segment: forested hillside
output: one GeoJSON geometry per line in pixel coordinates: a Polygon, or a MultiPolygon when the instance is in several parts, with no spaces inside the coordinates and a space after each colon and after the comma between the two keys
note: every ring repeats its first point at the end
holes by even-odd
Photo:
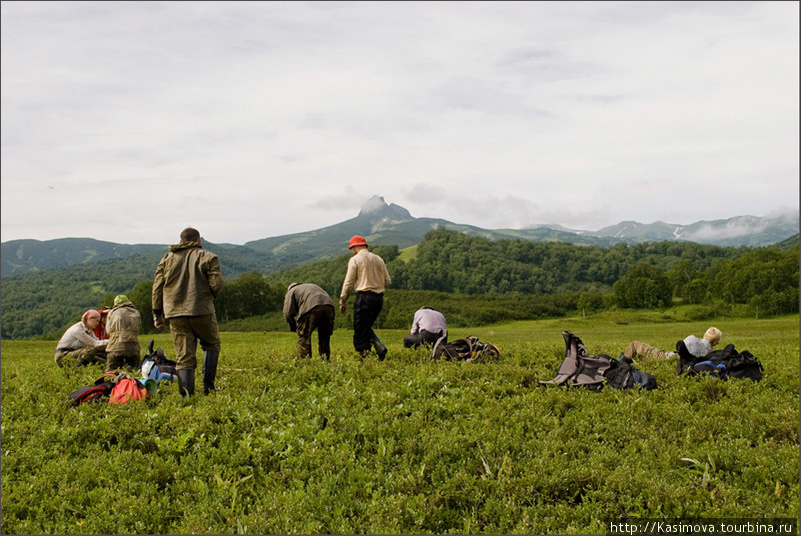
{"type": "MultiPolygon", "coordinates": [[[[34,337],[44,335],[52,337],[79,319],[83,311],[103,305],[110,306],[116,294],[132,292],[137,285],[152,281],[153,275],[160,259],[168,248],[164,246],[158,251],[143,255],[134,255],[119,259],[110,259],[67,267],[37,271],[3,277],[0,292],[2,303],[2,339],[34,337]]],[[[223,246],[212,244],[203,244],[205,248],[219,255],[222,271],[228,281],[236,281],[242,274],[259,269],[258,253],[240,246],[223,246]]],[[[139,293],[136,304],[140,312],[146,307],[149,312],[149,294],[139,293]]]]}
{"type": "MultiPolygon", "coordinates": [[[[541,243],[518,240],[491,240],[440,229],[430,231],[414,250],[402,255],[397,246],[378,246],[370,248],[385,259],[393,281],[380,321],[384,327],[405,327],[413,311],[425,302],[446,309],[452,317],[474,324],[569,314],[576,311],[595,311],[606,308],[668,308],[675,300],[698,305],[698,315],[743,314],[762,316],[799,312],[799,244],[759,248],[710,246],[687,242],[663,242],[632,245],[618,244],[608,248],[560,243],[541,243]]],[[[55,337],[79,318],[83,310],[110,304],[115,293],[126,292],[146,319],[150,319],[150,286],[160,253],[63,269],[38,272],[2,278],[2,338],[55,337]]],[[[226,284],[222,294],[215,303],[221,323],[280,312],[285,286],[292,281],[317,283],[335,297],[339,294],[350,254],[272,274],[250,269],[252,264],[238,262],[218,248],[226,284]]],[[[148,320],[144,321],[143,334],[152,329],[148,320]]]]}
{"type": "MultiPolygon", "coordinates": [[[[688,242],[663,242],[632,245],[620,243],[610,247],[584,246],[558,242],[548,243],[519,240],[492,240],[470,236],[442,229],[429,231],[412,258],[406,262],[402,260],[396,247],[378,246],[370,249],[382,256],[390,268],[393,289],[428,290],[464,294],[551,294],[560,292],[593,291],[609,292],[630,266],[642,262],[653,265],[665,272],[685,260],[691,262],[697,271],[705,272],[716,260],[737,258],[750,250],[745,247],[736,248],[705,245],[688,242]]],[[[333,293],[339,291],[350,254],[345,254],[337,259],[289,269],[270,277],[274,281],[314,281],[333,293]]]]}

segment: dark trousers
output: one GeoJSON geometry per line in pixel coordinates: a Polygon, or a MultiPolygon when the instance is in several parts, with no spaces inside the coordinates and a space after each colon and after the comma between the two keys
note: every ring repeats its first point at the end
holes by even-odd
{"type": "Polygon", "coordinates": [[[297,354],[298,358],[302,358],[311,357],[312,352],[311,348],[312,344],[311,337],[312,333],[316,328],[318,335],[318,348],[320,357],[330,358],[330,340],[334,327],[334,307],[331,305],[320,305],[313,308],[298,320],[296,330],[298,338],[297,345],[297,354]]]}
{"type": "Polygon", "coordinates": [[[354,348],[359,352],[365,352],[370,350],[372,344],[371,340],[375,334],[372,328],[382,309],[383,305],[383,294],[379,294],[367,291],[356,292],[354,308],[354,334],[353,338],[354,348]]]}
{"type": "Polygon", "coordinates": [[[112,351],[107,353],[106,366],[106,371],[119,370],[125,366],[136,370],[140,364],[140,357],[138,353],[136,354],[112,351]]]}
{"type": "Polygon", "coordinates": [[[422,344],[425,345],[432,345],[444,334],[440,331],[433,333],[426,330],[422,330],[416,334],[410,334],[405,336],[403,341],[405,348],[416,348],[422,344]]]}

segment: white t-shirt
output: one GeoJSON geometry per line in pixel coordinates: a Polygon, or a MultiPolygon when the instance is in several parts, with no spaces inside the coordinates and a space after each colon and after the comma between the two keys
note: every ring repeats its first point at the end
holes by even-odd
{"type": "Polygon", "coordinates": [[[699,338],[693,335],[691,335],[684,339],[684,342],[689,352],[696,357],[702,357],[707,355],[712,349],[710,342],[705,339],[699,338]]]}

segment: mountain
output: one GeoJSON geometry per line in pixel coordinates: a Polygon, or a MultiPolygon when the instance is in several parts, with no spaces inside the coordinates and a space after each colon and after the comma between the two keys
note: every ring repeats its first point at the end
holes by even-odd
{"type": "Polygon", "coordinates": [[[31,240],[27,239],[4,242],[0,245],[0,258],[2,263],[1,274],[6,275],[31,271],[44,270],[131,256],[152,253],[156,251],[167,250],[165,245],[148,244],[130,245],[101,241],[89,238],[64,238],[45,241],[31,240]]]}
{"type": "MultiPolygon", "coordinates": [[[[691,241],[711,245],[757,247],[779,243],[798,233],[798,213],[787,216],[767,217],[741,216],[725,220],[701,221],[688,225],[655,222],[649,224],[627,221],[595,231],[572,230],[553,224],[523,229],[486,229],[435,218],[415,218],[404,207],[386,203],[383,197],[373,196],[364,203],[356,217],[321,229],[251,241],[241,245],[204,243],[204,247],[220,255],[224,273],[230,277],[250,271],[273,272],[310,261],[336,258],[346,253],[349,238],[354,235],[364,235],[370,245],[396,245],[401,249],[420,243],[424,235],[432,229],[443,228],[473,236],[493,239],[517,239],[535,241],[554,241],[607,247],[619,242],[634,243],[654,241],[691,241]]],[[[141,261],[152,266],[166,249],[167,245],[152,244],[126,245],[100,241],[89,238],[66,238],[48,241],[16,240],[3,243],[0,253],[0,275],[8,275],[142,255],[148,257],[141,261]]]]}
{"type": "MultiPolygon", "coordinates": [[[[28,239],[5,242],[0,245],[1,273],[3,277],[30,272],[50,270],[117,259],[135,260],[151,278],[160,259],[167,251],[168,245],[151,244],[131,245],[110,243],[89,238],[66,238],[46,241],[32,240],[28,239]]],[[[219,255],[224,273],[232,277],[251,271],[260,271],[273,257],[243,246],[228,244],[216,244],[204,242],[202,247],[219,255]]]]}
{"type": "Polygon", "coordinates": [[[364,204],[356,217],[328,227],[311,231],[256,240],[245,243],[245,247],[275,255],[274,260],[277,265],[293,264],[313,259],[318,260],[339,257],[345,252],[350,236],[363,235],[369,244],[396,245],[401,249],[418,244],[426,233],[432,229],[443,228],[473,236],[489,238],[493,240],[504,239],[518,239],[544,241],[559,241],[606,246],[623,240],[604,237],[583,237],[570,232],[545,228],[516,230],[512,229],[490,230],[433,218],[415,218],[406,209],[395,204],[387,204],[382,196],[374,196],[364,204]]]}
{"type": "Polygon", "coordinates": [[[659,221],[649,224],[627,221],[589,233],[591,236],[615,238],[633,242],[678,240],[723,246],[742,246],[757,247],[775,244],[797,233],[799,229],[798,213],[759,218],[751,215],[735,217],[723,220],[701,221],[688,225],[671,224],[659,221]]]}
{"type": "Polygon", "coordinates": [[[787,250],[793,249],[799,247],[800,240],[798,232],[796,234],[778,243],[777,246],[782,249],[787,250]]]}

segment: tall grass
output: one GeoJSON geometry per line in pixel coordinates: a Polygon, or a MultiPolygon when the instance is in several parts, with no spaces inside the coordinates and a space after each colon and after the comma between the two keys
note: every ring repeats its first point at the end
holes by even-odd
{"type": "MultiPolygon", "coordinates": [[[[553,377],[565,351],[560,331],[567,329],[581,336],[590,352],[618,355],[633,338],[669,349],[689,333],[702,334],[708,323],[651,321],[618,314],[454,329],[450,339],[474,334],[501,347],[500,361],[483,363],[431,362],[426,352],[402,349],[403,330],[379,331],[390,350],[386,361],[360,360],[352,350],[350,330],[334,332],[332,361],[294,360],[294,333],[223,333],[217,393],[182,400],[175,385],[165,384],[150,401],[122,406],[102,404],[69,408],[65,396],[101,374],[101,368],[59,370],[52,361],[53,342],[2,340],[2,533],[602,533],[608,521],[652,517],[799,518],[799,316],[765,320],[727,320],[713,323],[724,332],[723,342],[753,352],[766,368],[762,383],[676,377],[675,362],[640,362],[638,367],[657,376],[659,390],[648,392],[605,390],[599,393],[537,385],[553,377]]],[[[173,357],[170,335],[159,334],[155,340],[173,357]]]]}

